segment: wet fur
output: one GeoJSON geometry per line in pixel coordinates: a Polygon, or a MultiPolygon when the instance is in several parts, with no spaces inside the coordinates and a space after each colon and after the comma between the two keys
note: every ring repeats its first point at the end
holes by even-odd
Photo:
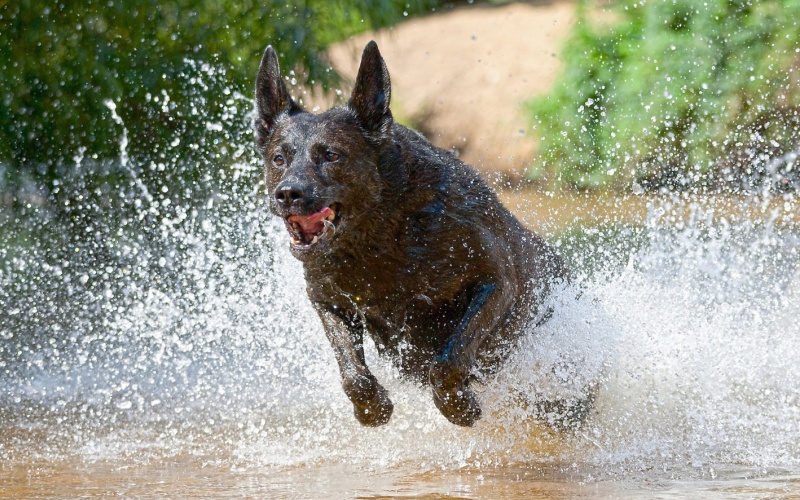
{"type": "Polygon", "coordinates": [[[539,237],[525,229],[502,204],[474,170],[444,150],[435,147],[420,134],[393,121],[389,107],[390,89],[389,73],[374,41],[366,46],[353,93],[347,104],[316,115],[305,112],[290,98],[279,72],[277,57],[270,46],[264,54],[256,83],[256,141],[265,161],[271,212],[285,220],[291,215],[309,215],[329,206],[338,208],[335,235],[306,249],[292,248],[292,253],[303,262],[308,294],[321,319],[339,365],[344,391],[353,404],[356,418],[364,425],[376,426],[387,423],[394,408],[388,394],[371,373],[364,360],[363,335],[371,335],[380,354],[390,357],[406,376],[430,385],[436,407],[454,424],[470,426],[482,415],[469,383],[473,376],[499,367],[525,325],[545,314],[541,304],[551,286],[567,277],[562,260],[539,237]]]}

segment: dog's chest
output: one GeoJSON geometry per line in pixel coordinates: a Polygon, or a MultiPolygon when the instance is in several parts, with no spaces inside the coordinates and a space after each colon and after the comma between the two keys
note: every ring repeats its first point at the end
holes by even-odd
{"type": "Polygon", "coordinates": [[[402,337],[414,344],[418,343],[427,344],[433,336],[437,339],[453,330],[465,307],[461,292],[443,299],[440,290],[432,288],[431,284],[424,276],[380,275],[372,276],[362,273],[354,273],[348,276],[332,276],[314,281],[308,281],[311,300],[327,303],[342,309],[357,312],[367,320],[369,330],[387,344],[394,344],[402,337]]]}
{"type": "Polygon", "coordinates": [[[400,307],[416,295],[423,293],[429,288],[429,278],[415,270],[414,264],[395,252],[390,255],[380,254],[364,256],[334,255],[305,268],[305,277],[309,287],[309,294],[314,301],[344,302],[354,305],[376,307],[383,309],[389,304],[395,304],[400,307]]]}
{"type": "Polygon", "coordinates": [[[417,290],[422,283],[414,283],[381,273],[369,273],[362,270],[350,273],[342,272],[332,275],[307,279],[310,298],[315,301],[328,303],[347,309],[357,308],[380,311],[389,318],[401,316],[415,296],[421,294],[417,290]]]}
{"type": "Polygon", "coordinates": [[[411,374],[427,373],[427,367],[446,342],[448,337],[454,332],[460,318],[463,314],[465,307],[460,301],[434,302],[429,298],[420,294],[401,302],[374,304],[358,308],[359,312],[366,322],[366,331],[374,340],[379,352],[387,354],[401,367],[404,373],[411,374]]]}

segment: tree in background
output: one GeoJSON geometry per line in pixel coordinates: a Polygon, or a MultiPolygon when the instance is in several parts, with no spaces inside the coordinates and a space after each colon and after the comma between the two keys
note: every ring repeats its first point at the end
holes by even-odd
{"type": "Polygon", "coordinates": [[[701,3],[689,0],[654,1],[624,0],[612,5],[614,15],[609,25],[602,26],[592,20],[597,12],[588,0],[579,3],[577,24],[564,52],[565,70],[552,93],[533,102],[530,108],[541,135],[540,157],[531,175],[580,188],[611,187],[619,188],[716,189],[727,187],[750,189],[767,185],[773,188],[798,188],[798,166],[793,163],[800,141],[800,0],[709,0],[701,3]]]}
{"type": "Polygon", "coordinates": [[[220,156],[241,154],[226,148],[250,125],[246,121],[255,73],[262,51],[268,42],[278,50],[284,69],[301,69],[305,83],[333,84],[337,79],[324,57],[324,49],[331,43],[363,30],[381,27],[439,4],[432,0],[280,0],[175,0],[167,2],[152,0],[18,0],[0,3],[0,126],[0,169],[4,169],[7,188],[22,177],[52,183],[85,158],[98,159],[119,158],[122,136],[131,168],[158,173],[152,176],[167,184],[174,175],[199,176],[206,167],[195,168],[194,163],[218,163],[220,156]],[[185,160],[176,166],[185,172],[166,171],[163,164],[179,154],[185,160]]]}

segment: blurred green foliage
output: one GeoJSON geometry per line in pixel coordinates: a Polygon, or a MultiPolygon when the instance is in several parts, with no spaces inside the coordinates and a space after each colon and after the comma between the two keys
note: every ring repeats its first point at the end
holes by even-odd
{"type": "Polygon", "coordinates": [[[623,0],[603,7],[612,11],[603,25],[596,20],[600,7],[588,1],[579,2],[577,23],[564,51],[565,69],[552,93],[532,102],[530,109],[541,137],[540,156],[531,170],[533,177],[582,188],[612,187],[616,188],[717,189],[725,186],[737,188],[761,186],[765,177],[772,187],[787,188],[798,179],[790,164],[772,161],[800,147],[800,0],[709,0],[702,2],[687,0],[623,0]]]}
{"type": "Polygon", "coordinates": [[[64,169],[75,169],[81,158],[99,159],[120,158],[123,134],[131,168],[140,168],[169,184],[169,177],[177,174],[170,159],[180,155],[183,174],[197,176],[198,163],[216,162],[222,157],[241,153],[229,149],[234,139],[249,128],[247,117],[255,74],[263,49],[269,42],[278,50],[284,71],[303,68],[297,78],[327,86],[337,81],[323,54],[327,45],[357,32],[386,25],[441,3],[433,0],[166,0],[0,0],[0,154],[0,165],[7,189],[22,177],[49,182],[62,176],[64,169]],[[109,107],[112,102],[120,119],[115,119],[109,107]]]}

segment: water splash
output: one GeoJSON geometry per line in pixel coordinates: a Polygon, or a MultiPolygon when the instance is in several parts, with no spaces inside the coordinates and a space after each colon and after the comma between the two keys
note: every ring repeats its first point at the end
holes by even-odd
{"type": "MultiPolygon", "coordinates": [[[[397,372],[368,347],[369,362],[394,398],[396,411],[388,427],[368,430],[355,423],[319,322],[305,298],[300,266],[286,252],[284,234],[253,197],[222,213],[190,216],[162,232],[171,245],[170,277],[144,274],[124,282],[112,269],[102,279],[113,280],[94,301],[101,320],[56,327],[34,347],[22,348],[21,333],[1,327],[5,340],[0,397],[3,419],[17,437],[2,444],[0,455],[10,460],[29,454],[89,459],[147,461],[187,453],[244,466],[296,466],[304,464],[345,463],[377,468],[417,462],[421,470],[562,461],[647,467],[725,463],[797,466],[800,459],[800,348],[797,344],[800,312],[799,235],[767,224],[720,222],[696,207],[686,223],[664,221],[685,208],[685,204],[654,202],[649,225],[641,230],[646,242],[635,250],[612,238],[596,246],[622,264],[583,275],[580,300],[572,289],[555,296],[556,314],[546,325],[526,336],[506,368],[480,391],[488,415],[471,430],[451,426],[436,410],[427,391],[398,378],[397,372]],[[559,434],[542,425],[528,401],[531,394],[578,395],[597,380],[596,410],[576,433],[559,434]]],[[[81,283],[66,267],[60,274],[61,283],[81,283]]],[[[28,277],[44,271],[28,262],[28,277]]],[[[575,241],[573,251],[588,251],[575,241]]]]}
{"type": "MultiPolygon", "coordinates": [[[[577,229],[557,242],[572,261],[579,283],[554,295],[555,315],[537,331],[529,331],[503,371],[479,389],[486,417],[470,430],[452,426],[438,413],[427,390],[406,381],[367,344],[368,361],[396,404],[391,423],[380,429],[361,428],[354,419],[320,323],[305,296],[301,266],[288,255],[285,231],[267,213],[256,185],[245,182],[258,176],[252,163],[234,164],[227,182],[215,187],[202,205],[170,205],[134,175],[135,187],[147,203],[134,205],[127,190],[120,195],[125,201],[107,208],[108,224],[98,220],[91,233],[104,236],[86,241],[48,241],[63,250],[52,256],[34,244],[34,252],[5,253],[0,272],[0,297],[6,306],[0,325],[0,455],[3,461],[68,460],[144,463],[185,456],[227,467],[294,467],[311,464],[346,464],[369,468],[411,465],[418,471],[495,466],[520,466],[545,462],[586,464],[608,469],[701,468],[715,464],[800,467],[800,284],[800,235],[786,219],[799,209],[797,199],[786,193],[777,205],[767,194],[752,203],[758,217],[731,218],[713,207],[677,197],[652,201],[646,225],[622,230],[615,223],[577,229]],[[559,434],[543,424],[533,404],[538,396],[577,398],[595,390],[595,409],[577,431],[559,434]],[[133,229],[142,221],[152,223],[144,240],[133,229]],[[137,209],[130,215],[112,213],[116,207],[137,209]]],[[[125,128],[111,101],[104,101],[123,131],[119,162],[128,167],[125,128]]],[[[35,229],[55,222],[44,216],[35,229]]],[[[90,159],[78,158],[80,165],[92,167],[90,159]]],[[[246,147],[232,145],[237,157],[246,147]]]]}

